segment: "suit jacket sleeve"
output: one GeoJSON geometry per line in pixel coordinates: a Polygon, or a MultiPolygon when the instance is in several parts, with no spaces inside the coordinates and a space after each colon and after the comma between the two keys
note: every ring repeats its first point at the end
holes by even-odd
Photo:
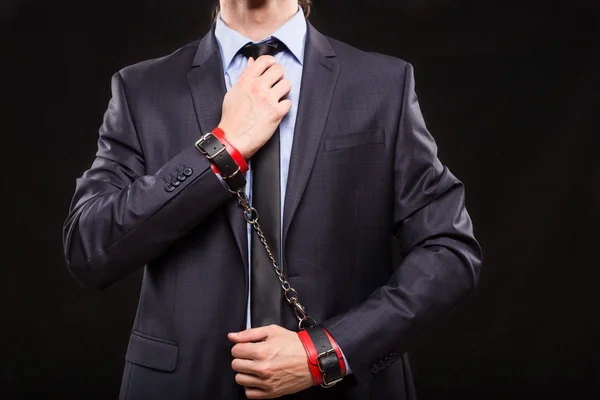
{"type": "Polygon", "coordinates": [[[368,378],[405,352],[414,338],[447,313],[455,303],[470,293],[476,285],[482,256],[480,248],[474,237],[470,218],[466,210],[463,184],[438,160],[435,142],[427,130],[420,110],[414,87],[413,66],[406,66],[402,106],[395,148],[395,153],[393,229],[398,238],[403,258],[386,285],[377,289],[364,301],[342,315],[335,316],[323,323],[338,343],[352,368],[355,378],[360,381],[368,378]]]}
{"type": "Polygon", "coordinates": [[[188,232],[221,204],[230,197],[211,169],[209,161],[192,144],[169,161],[153,175],[147,175],[142,146],[129,110],[122,77],[118,72],[112,78],[112,97],[99,132],[98,149],[95,160],[90,168],[77,180],[75,193],[63,231],[63,241],[67,265],[74,276],[82,283],[99,288],[106,286],[154,259],[176,240],[188,232]],[[191,169],[191,175],[172,191],[166,190],[166,184],[187,167],[191,169]]]}

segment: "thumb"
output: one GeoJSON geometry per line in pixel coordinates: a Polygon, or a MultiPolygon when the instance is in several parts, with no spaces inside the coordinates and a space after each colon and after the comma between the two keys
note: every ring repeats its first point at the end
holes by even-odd
{"type": "Polygon", "coordinates": [[[266,340],[269,336],[270,331],[268,327],[260,327],[256,328],[253,328],[238,332],[228,334],[228,339],[235,343],[259,342],[260,341],[266,340]]]}
{"type": "Polygon", "coordinates": [[[254,60],[251,56],[250,58],[249,56],[248,61],[246,68],[243,70],[238,78],[238,82],[245,76],[247,72],[249,67],[254,63],[254,60]]]}

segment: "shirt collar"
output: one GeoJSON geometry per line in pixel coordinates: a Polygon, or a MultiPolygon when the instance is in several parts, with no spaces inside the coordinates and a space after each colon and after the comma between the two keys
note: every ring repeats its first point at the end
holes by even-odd
{"type": "MultiPolygon", "coordinates": [[[[304,47],[307,29],[307,24],[302,10],[299,6],[298,12],[289,20],[270,36],[256,43],[262,42],[272,38],[276,38],[286,45],[289,50],[301,64],[303,64],[304,54],[304,47]]],[[[216,39],[221,51],[224,71],[227,71],[233,59],[241,48],[248,43],[252,41],[226,25],[222,20],[220,13],[216,19],[215,34],[216,39]]]]}

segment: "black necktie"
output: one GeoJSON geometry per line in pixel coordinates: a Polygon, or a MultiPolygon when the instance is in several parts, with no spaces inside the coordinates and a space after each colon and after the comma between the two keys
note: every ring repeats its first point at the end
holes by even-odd
{"type": "MultiPolygon", "coordinates": [[[[280,152],[279,127],[270,139],[251,159],[252,177],[252,204],[259,213],[259,223],[276,260],[280,262],[281,237],[280,164],[280,152]]],[[[282,294],[280,284],[271,261],[264,247],[254,231],[251,237],[251,321],[252,327],[265,326],[271,324],[280,324],[281,316],[282,294]]],[[[285,47],[279,40],[263,43],[246,45],[241,49],[243,56],[257,58],[263,55],[273,55],[285,47]]]]}
{"type": "Polygon", "coordinates": [[[248,43],[240,50],[246,58],[253,57],[255,60],[259,57],[265,55],[274,55],[279,52],[285,49],[285,45],[277,39],[271,39],[271,40],[264,42],[253,44],[255,43],[248,43]]]}

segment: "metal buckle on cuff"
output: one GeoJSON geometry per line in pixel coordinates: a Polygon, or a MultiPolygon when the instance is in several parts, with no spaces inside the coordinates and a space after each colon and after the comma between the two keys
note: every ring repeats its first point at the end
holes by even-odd
{"type": "Polygon", "coordinates": [[[343,379],[343,377],[341,377],[331,382],[327,382],[325,378],[325,376],[323,376],[323,383],[320,385],[324,388],[329,388],[342,381],[343,379]]]}
{"type": "Polygon", "coordinates": [[[201,137],[197,142],[196,140],[195,146],[198,150],[210,160],[213,160],[226,150],[226,146],[221,143],[217,140],[221,145],[221,149],[211,156],[209,156],[207,152],[202,147],[203,143],[207,140],[210,135],[214,135],[210,132],[201,137]]]}
{"type": "Polygon", "coordinates": [[[238,167],[236,171],[230,175],[226,177],[223,177],[223,179],[228,180],[226,179],[230,179],[240,172],[240,168],[238,167]]]}
{"type": "Polygon", "coordinates": [[[195,146],[202,154],[206,156],[207,154],[205,150],[202,147],[203,142],[209,137],[207,136],[213,133],[209,132],[196,141],[195,146]]]}
{"type": "Polygon", "coordinates": [[[335,355],[337,360],[337,354],[334,348],[326,351],[319,354],[318,354],[317,358],[317,362],[319,369],[323,375],[323,382],[321,385],[322,387],[327,388],[331,387],[340,382],[343,380],[343,376],[337,379],[330,382],[327,382],[325,374],[325,372],[322,367],[321,358],[327,356],[331,354],[335,355]]]}

